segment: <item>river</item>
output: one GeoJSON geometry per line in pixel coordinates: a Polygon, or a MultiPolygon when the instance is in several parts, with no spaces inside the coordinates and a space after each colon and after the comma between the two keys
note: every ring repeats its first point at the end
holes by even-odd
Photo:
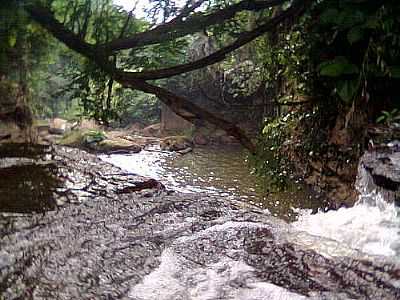
{"type": "Polygon", "coordinates": [[[287,190],[277,193],[271,193],[262,179],[252,174],[246,159],[246,151],[239,146],[211,147],[196,147],[193,152],[183,155],[172,152],[161,151],[155,146],[136,154],[128,155],[100,155],[102,159],[132,173],[157,179],[163,183],[167,188],[184,193],[204,193],[210,195],[231,198],[238,198],[267,210],[274,216],[290,221],[295,220],[300,209],[316,210],[321,206],[317,195],[312,194],[309,189],[299,183],[289,186],[287,190]]]}
{"type": "Polygon", "coordinates": [[[130,156],[103,156],[102,159],[120,165],[121,169],[81,150],[62,147],[0,146],[0,299],[63,299],[186,300],[341,299],[400,299],[400,265],[393,241],[398,239],[398,220],[394,206],[381,207],[373,194],[360,199],[360,207],[369,207],[370,212],[363,228],[352,233],[352,223],[362,224],[354,215],[359,207],[324,214],[309,215],[312,208],[302,209],[295,205],[296,201],[310,201],[290,199],[290,204],[274,210],[282,202],[259,200],[254,177],[249,175],[240,149],[198,149],[192,154],[180,157],[154,149],[130,156]],[[328,235],[324,228],[346,212],[353,216],[341,224],[342,233],[328,235]],[[143,186],[153,182],[133,173],[159,178],[172,192],[159,189],[141,190],[143,186]],[[385,247],[377,247],[380,241],[363,241],[364,231],[372,235],[378,229],[390,233],[382,235],[385,247]],[[281,219],[285,217],[292,220],[291,225],[281,219]],[[311,229],[320,231],[310,235],[311,229]],[[358,239],[362,242],[350,243],[358,239]]]}
{"type": "Polygon", "coordinates": [[[147,176],[161,181],[170,189],[186,193],[204,193],[210,195],[229,198],[239,198],[262,208],[272,215],[291,222],[296,229],[305,231],[313,235],[328,238],[346,245],[350,248],[362,251],[371,255],[383,255],[400,261],[400,209],[393,204],[387,203],[377,194],[369,194],[362,192],[363,186],[367,185],[364,178],[359,178],[358,187],[361,192],[361,197],[354,207],[322,212],[318,196],[312,193],[303,185],[299,183],[291,186],[286,191],[271,193],[265,187],[265,183],[259,178],[252,174],[246,159],[246,153],[241,147],[235,146],[228,147],[197,147],[194,151],[183,156],[169,152],[160,151],[157,147],[130,155],[102,155],[102,159],[130,172],[143,176],[147,176]]]}

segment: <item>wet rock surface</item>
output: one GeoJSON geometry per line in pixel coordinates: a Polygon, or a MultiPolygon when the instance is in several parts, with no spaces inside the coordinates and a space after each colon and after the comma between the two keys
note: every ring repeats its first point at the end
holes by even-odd
{"type": "MultiPolygon", "coordinates": [[[[41,184],[18,174],[19,166],[51,166],[52,184],[47,186],[56,205],[39,213],[10,212],[3,205],[6,183],[0,185],[0,298],[9,299],[236,299],[268,299],[266,285],[274,290],[275,299],[301,299],[305,296],[320,299],[398,299],[400,295],[400,267],[386,262],[344,257],[328,258],[291,241],[290,236],[298,234],[288,224],[270,216],[260,209],[235,200],[226,200],[204,195],[170,194],[151,181],[144,191],[139,188],[147,179],[124,172],[80,150],[60,147],[31,150],[36,161],[29,161],[29,155],[17,162],[2,152],[0,171],[9,168],[15,169],[14,179],[30,182],[33,187],[41,184]]],[[[30,199],[43,198],[43,194],[32,194],[30,199]]]]}
{"type": "Polygon", "coordinates": [[[400,152],[398,148],[392,147],[386,147],[388,148],[378,149],[367,152],[361,157],[360,166],[364,171],[369,180],[366,185],[366,189],[369,191],[376,191],[382,195],[387,202],[394,202],[398,205],[400,205],[400,152]]]}

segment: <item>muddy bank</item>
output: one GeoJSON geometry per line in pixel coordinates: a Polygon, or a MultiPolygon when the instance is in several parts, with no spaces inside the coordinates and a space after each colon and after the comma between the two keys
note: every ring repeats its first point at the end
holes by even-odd
{"type": "MultiPolygon", "coordinates": [[[[352,258],[339,256],[327,258],[312,250],[303,243],[295,229],[258,208],[237,200],[229,200],[203,195],[171,194],[159,187],[137,191],[137,187],[148,180],[122,171],[78,149],[56,147],[36,161],[51,161],[56,182],[48,188],[57,206],[38,213],[17,212],[0,207],[0,295],[5,299],[233,299],[265,299],[264,295],[273,295],[269,299],[312,297],[318,299],[344,299],[348,298],[377,299],[399,299],[400,267],[380,259],[370,260],[363,255],[353,253],[352,258]]],[[[2,166],[6,168],[32,164],[28,161],[10,162],[1,157],[2,166]]],[[[0,195],[4,195],[5,183],[0,188],[0,195]]],[[[23,180],[16,171],[14,178],[23,180]]],[[[314,242],[324,243],[323,238],[314,242]]]]}

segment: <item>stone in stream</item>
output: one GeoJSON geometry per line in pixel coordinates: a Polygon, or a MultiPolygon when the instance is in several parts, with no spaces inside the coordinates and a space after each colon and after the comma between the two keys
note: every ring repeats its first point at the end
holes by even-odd
{"type": "Polygon", "coordinates": [[[360,158],[360,172],[364,172],[367,178],[366,182],[363,183],[367,192],[375,191],[381,194],[387,202],[395,202],[399,207],[400,203],[400,150],[398,147],[397,143],[391,143],[392,147],[377,149],[367,152],[360,158]]]}
{"type": "Polygon", "coordinates": [[[70,124],[69,126],[68,121],[60,118],[55,118],[51,120],[49,125],[48,132],[51,134],[59,135],[63,135],[66,131],[70,129],[70,124]]]}
{"type": "MultiPolygon", "coordinates": [[[[0,293],[1,299],[155,299],[159,300],[194,299],[304,299],[308,297],[315,299],[400,299],[400,267],[383,259],[374,259],[361,255],[349,257],[326,257],[310,249],[294,237],[301,236],[290,225],[267,214],[262,210],[238,200],[230,200],[204,195],[158,193],[150,197],[134,192],[139,183],[148,180],[125,172],[81,150],[63,147],[45,148],[48,154],[43,154],[37,149],[19,153],[26,164],[37,164],[28,160],[41,155],[49,159],[56,168],[54,171],[58,179],[54,196],[56,201],[64,197],[63,205],[59,205],[53,210],[38,214],[34,213],[15,214],[3,209],[0,202],[0,293]]],[[[6,166],[5,158],[0,158],[0,166],[6,166]]],[[[0,198],[6,188],[0,185],[0,198]]],[[[17,181],[20,175],[17,169],[14,175],[17,181]]],[[[321,243],[328,243],[322,238],[315,241],[321,243]]]]}
{"type": "Polygon", "coordinates": [[[185,154],[185,149],[190,149],[189,153],[190,152],[193,146],[193,145],[192,141],[184,136],[170,136],[164,138],[160,140],[160,147],[162,150],[171,151],[182,152],[182,154],[185,154]]]}

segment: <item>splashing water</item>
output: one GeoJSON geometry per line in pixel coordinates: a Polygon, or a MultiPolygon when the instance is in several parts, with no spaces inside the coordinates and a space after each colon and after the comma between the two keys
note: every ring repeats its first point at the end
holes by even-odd
{"type": "Polygon", "coordinates": [[[326,213],[318,213],[312,216],[310,210],[304,210],[300,215],[297,221],[293,223],[294,227],[299,230],[305,231],[313,235],[329,238],[344,244],[350,248],[359,250],[370,255],[383,255],[400,261],[400,225],[399,208],[393,203],[386,202],[381,194],[375,190],[369,190],[370,183],[370,179],[364,168],[360,165],[356,187],[360,194],[358,201],[352,208],[341,208],[336,211],[330,211],[326,213]]]}
{"type": "Polygon", "coordinates": [[[184,299],[201,300],[224,299],[245,299],[249,300],[276,299],[284,300],[305,299],[307,297],[290,292],[285,289],[272,284],[255,279],[253,268],[242,262],[226,258],[210,265],[197,268],[190,268],[185,265],[185,261],[180,258],[178,254],[167,248],[163,253],[161,257],[161,263],[157,269],[144,278],[143,282],[133,287],[130,292],[130,297],[139,300],[171,300],[184,299]]]}

